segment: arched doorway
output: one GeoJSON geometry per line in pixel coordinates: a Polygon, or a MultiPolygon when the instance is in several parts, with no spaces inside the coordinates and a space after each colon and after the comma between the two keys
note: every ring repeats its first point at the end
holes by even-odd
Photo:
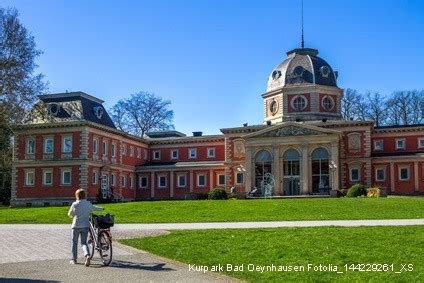
{"type": "MultiPolygon", "coordinates": [[[[265,150],[261,150],[256,154],[255,159],[255,187],[261,190],[261,186],[264,180],[267,173],[272,173],[272,163],[273,159],[271,154],[267,151],[265,150]]],[[[262,191],[261,194],[263,193],[262,191]]]]}
{"type": "Polygon", "coordinates": [[[329,154],[327,149],[321,147],[315,149],[312,153],[312,185],[313,193],[318,194],[329,194],[330,187],[329,176],[329,154]]]}
{"type": "Polygon", "coordinates": [[[301,195],[300,184],[300,155],[298,151],[294,149],[288,149],[283,155],[283,187],[284,195],[301,195]]]}

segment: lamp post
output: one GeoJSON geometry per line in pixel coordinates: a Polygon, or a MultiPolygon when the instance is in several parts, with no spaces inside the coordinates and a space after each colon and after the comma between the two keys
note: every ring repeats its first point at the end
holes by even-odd
{"type": "Polygon", "coordinates": [[[331,171],[331,190],[335,189],[334,188],[334,174],[337,168],[337,163],[336,165],[335,161],[331,160],[330,165],[329,163],[329,168],[331,171]]]}

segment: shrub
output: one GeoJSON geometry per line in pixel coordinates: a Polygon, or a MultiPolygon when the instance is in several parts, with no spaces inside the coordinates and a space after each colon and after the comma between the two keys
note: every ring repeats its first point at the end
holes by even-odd
{"type": "Polygon", "coordinates": [[[224,189],[216,188],[209,192],[209,197],[207,198],[214,200],[219,200],[228,199],[228,197],[227,193],[224,189]]]}
{"type": "Polygon", "coordinates": [[[354,184],[356,185],[351,186],[348,191],[346,195],[348,197],[352,197],[365,196],[367,195],[367,191],[364,186],[365,185],[359,184],[354,184]]]}
{"type": "Polygon", "coordinates": [[[367,197],[380,197],[381,193],[381,191],[379,187],[372,187],[367,189],[367,197]]]}
{"type": "Polygon", "coordinates": [[[348,190],[346,189],[339,189],[337,192],[337,197],[345,197],[347,193],[348,190]]]}

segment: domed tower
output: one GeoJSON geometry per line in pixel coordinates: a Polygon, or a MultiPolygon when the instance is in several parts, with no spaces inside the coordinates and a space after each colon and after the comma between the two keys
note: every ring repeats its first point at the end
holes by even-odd
{"type": "Polygon", "coordinates": [[[319,50],[308,48],[300,48],[287,52],[288,57],[272,71],[269,77],[266,91],[263,95],[264,119],[266,123],[270,121],[272,124],[287,121],[300,121],[330,119],[341,119],[341,111],[340,106],[343,90],[337,87],[337,74],[326,61],[317,56],[319,50]]]}

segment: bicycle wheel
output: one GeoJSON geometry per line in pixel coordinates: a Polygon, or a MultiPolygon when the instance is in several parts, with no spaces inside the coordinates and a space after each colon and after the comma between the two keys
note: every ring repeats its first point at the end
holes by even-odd
{"type": "Polygon", "coordinates": [[[107,266],[111,263],[112,259],[112,243],[111,238],[108,232],[106,231],[101,231],[99,235],[99,241],[98,239],[99,247],[99,251],[101,259],[104,265],[107,266]]]}
{"type": "Polygon", "coordinates": [[[87,244],[90,255],[90,259],[92,259],[94,255],[95,245],[95,243],[92,229],[90,227],[87,239],[87,244]]]}

